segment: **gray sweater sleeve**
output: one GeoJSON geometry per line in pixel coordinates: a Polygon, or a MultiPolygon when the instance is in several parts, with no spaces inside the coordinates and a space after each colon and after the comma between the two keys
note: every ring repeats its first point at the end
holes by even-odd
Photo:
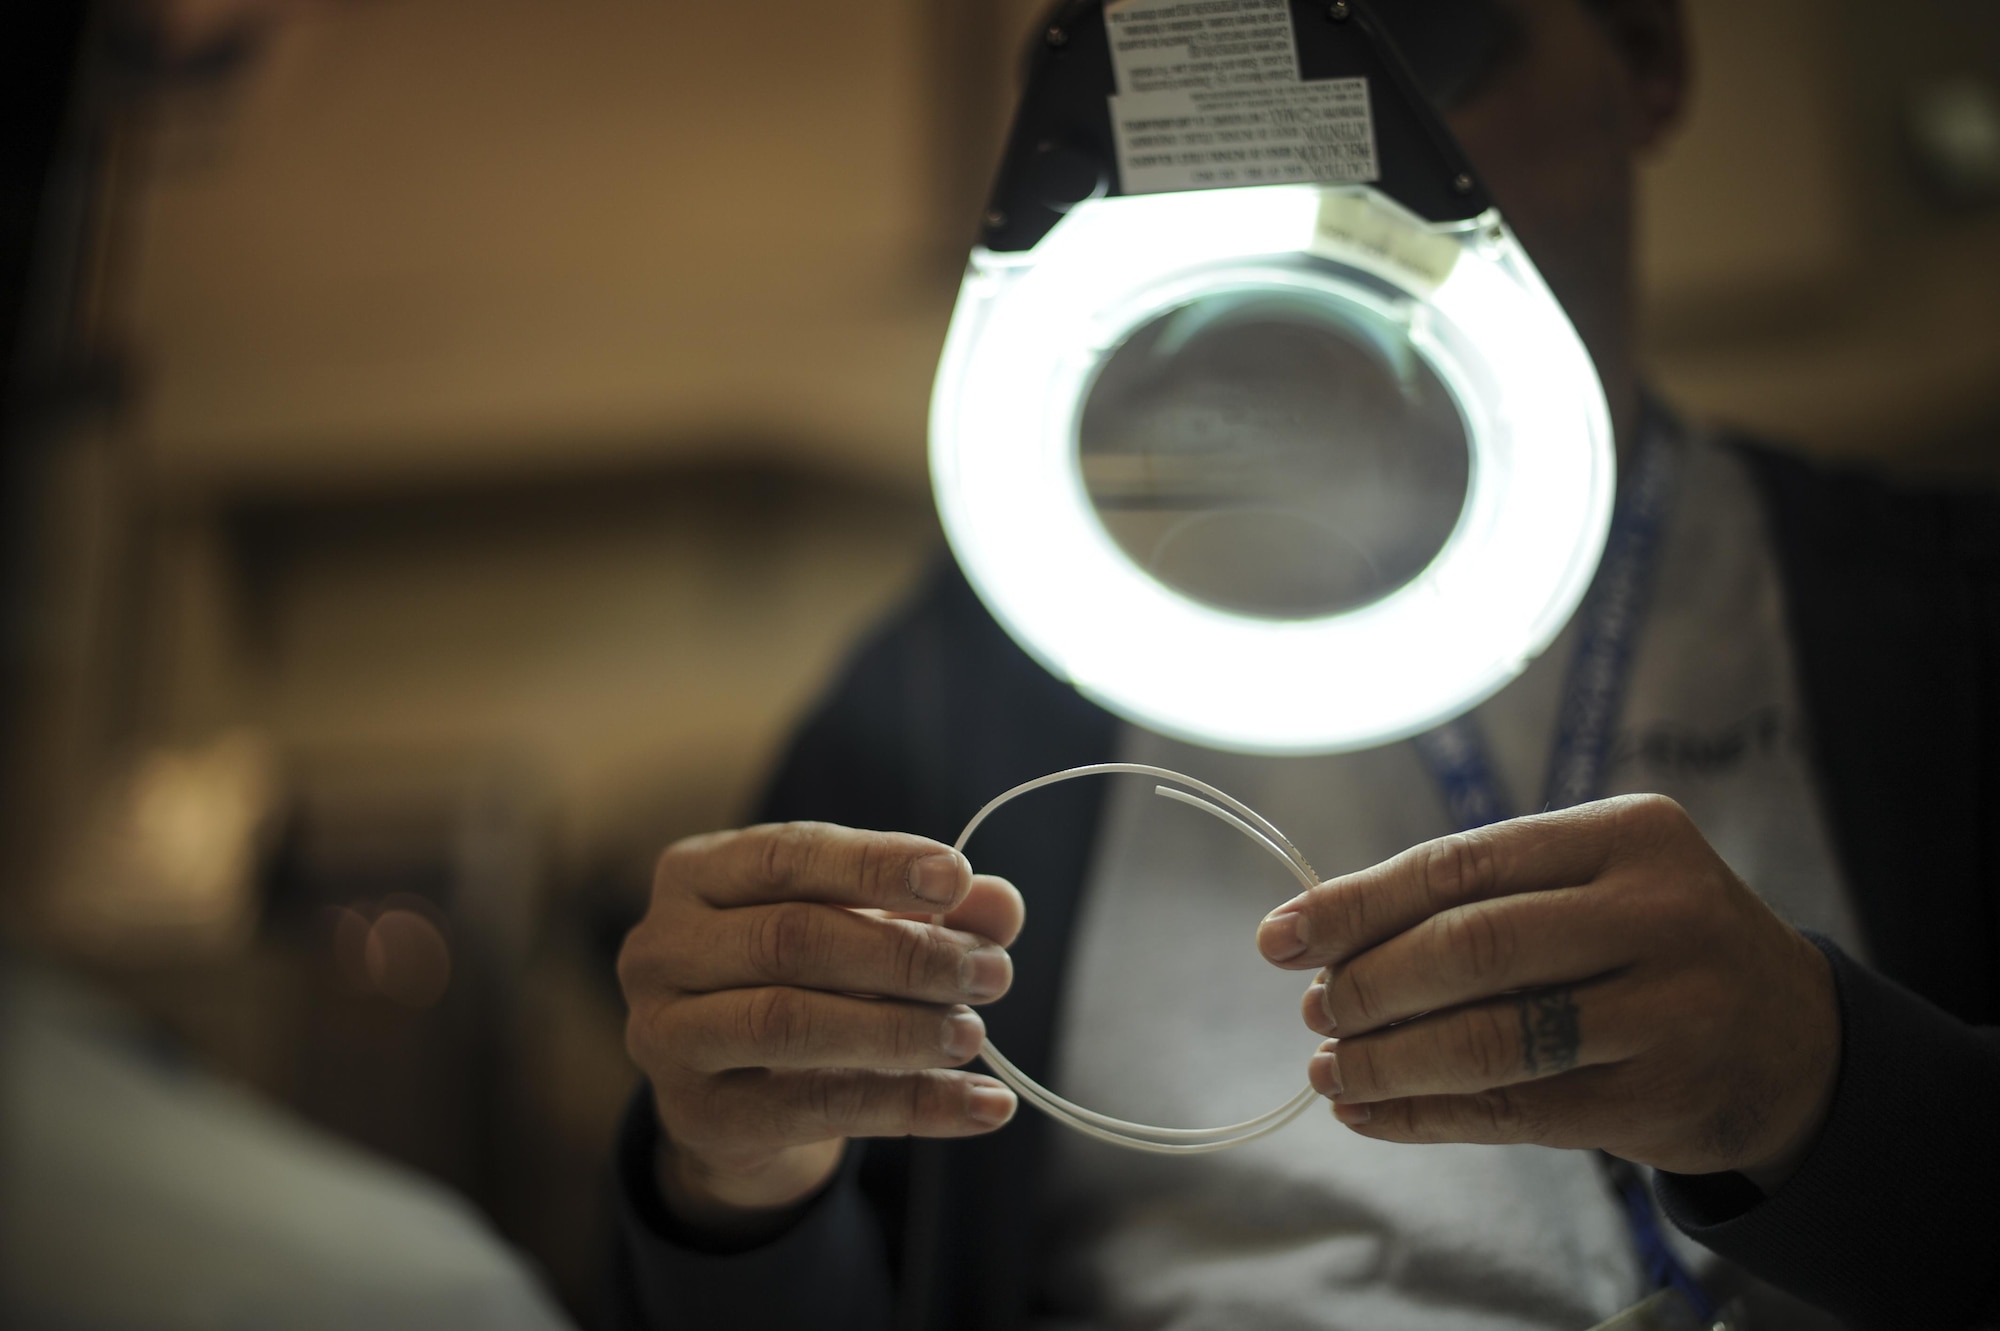
{"type": "Polygon", "coordinates": [[[808,1326],[833,1331],[880,1331],[890,1325],[892,1302],[890,1279],[880,1228],[858,1185],[859,1144],[851,1149],[840,1173],[783,1234],[757,1247],[741,1251],[710,1244],[676,1224],[659,1199],[652,1169],[660,1131],[648,1094],[636,1094],[621,1126],[615,1159],[615,1184],[620,1238],[613,1294],[612,1324],[635,1331],[757,1331],[808,1326]]]}
{"type": "Polygon", "coordinates": [[[1687,1235],[1769,1281],[1861,1327],[1955,1328],[2000,1323],[2000,1031],[1971,1027],[1850,959],[1828,941],[1814,938],[1833,966],[1843,1025],[1841,1067],[1828,1121],[1799,1171],[1769,1198],[1741,1175],[1657,1176],[1657,1194],[1667,1216],[1687,1235]]]}

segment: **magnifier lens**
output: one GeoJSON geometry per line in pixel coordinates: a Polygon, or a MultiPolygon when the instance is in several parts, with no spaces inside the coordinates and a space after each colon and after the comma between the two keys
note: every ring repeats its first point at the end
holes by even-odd
{"type": "Polygon", "coordinates": [[[1460,519],[1467,497],[1471,453],[1465,423],[1449,391],[1397,321],[1369,309],[1310,291],[1250,289],[1203,296],[1141,324],[1104,359],[1079,414],[1078,451],[1085,487],[1099,520],[1128,557],[1167,587],[1221,610],[1278,620],[1318,618],[1375,602],[1409,582],[1435,559],[1460,519]]]}
{"type": "Polygon", "coordinates": [[[1508,25],[1501,0],[1356,1],[1338,12],[1272,0],[1079,0],[1037,49],[1029,84],[946,339],[930,416],[932,475],[944,531],[975,592],[1010,635],[1052,672],[1130,722],[1204,745],[1247,752],[1322,753],[1371,747],[1419,733],[1489,697],[1548,646],[1582,597],[1605,541],[1615,472],[1608,407],[1586,348],[1437,115],[1433,101],[1466,95],[1509,58],[1508,25]],[[1422,90],[1396,49],[1406,36],[1422,90]],[[1248,32],[1259,57],[1235,61],[1248,32]],[[1384,15],[1410,20],[1391,40],[1384,15]]]}

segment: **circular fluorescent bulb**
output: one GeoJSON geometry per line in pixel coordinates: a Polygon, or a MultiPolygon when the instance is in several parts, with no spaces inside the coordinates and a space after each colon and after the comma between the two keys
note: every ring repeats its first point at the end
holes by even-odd
{"type": "Polygon", "coordinates": [[[1116,714],[1149,729],[1216,748],[1263,753],[1332,752],[1370,747],[1419,733],[1472,707],[1510,681],[1553,640],[1580,601],[1600,557],[1610,520],[1615,464],[1609,412],[1591,360],[1572,326],[1500,216],[1432,226],[1366,187],[1290,185],[1092,199],[1075,206],[1030,252],[975,251],[950,326],[931,408],[931,467],[945,533],[972,585],[999,622],[1038,660],[1116,714]],[[1105,362],[1139,328],[1203,299],[1272,292],[1351,308],[1378,326],[1387,319],[1456,402],[1470,456],[1463,509],[1441,548],[1417,574],[1372,601],[1325,614],[1286,617],[1252,613],[1193,596],[1142,567],[1109,532],[1087,489],[1078,446],[1083,407],[1105,362]]]}

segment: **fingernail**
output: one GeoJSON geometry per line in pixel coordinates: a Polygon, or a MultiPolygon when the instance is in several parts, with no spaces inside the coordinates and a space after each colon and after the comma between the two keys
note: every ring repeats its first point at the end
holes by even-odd
{"type": "Polygon", "coordinates": [[[1333,1113],[1337,1120],[1350,1126],[1366,1123],[1372,1120],[1373,1114],[1371,1106],[1364,1104],[1348,1104],[1336,1102],[1332,1107],[1333,1113]]]}
{"type": "Polygon", "coordinates": [[[1321,1005],[1329,1032],[1337,1030],[1337,1019],[1332,1008],[1332,995],[1331,991],[1332,973],[1330,968],[1321,973],[1321,1005]]]}
{"type": "Polygon", "coordinates": [[[1305,916],[1299,910],[1282,910],[1265,918],[1259,930],[1257,941],[1260,952],[1271,962],[1284,962],[1294,959],[1307,949],[1307,930],[1305,916]]]}
{"type": "Polygon", "coordinates": [[[1307,1018],[1307,1025],[1322,1035],[1334,1035],[1337,1024],[1333,1018],[1329,1007],[1326,986],[1322,984],[1316,984],[1308,988],[1307,997],[1310,1006],[1307,1018]],[[1312,1013],[1317,1013],[1320,1024],[1315,1027],[1312,1023],[1312,1013]]]}
{"type": "Polygon", "coordinates": [[[1004,950],[996,946],[981,946],[967,953],[961,961],[960,972],[960,989],[967,995],[976,999],[988,999],[996,997],[1005,992],[1011,979],[1011,960],[1004,950]]]}
{"type": "Polygon", "coordinates": [[[982,1020],[975,1014],[969,1011],[955,1012],[947,1021],[944,1042],[944,1051],[954,1059],[967,1059],[979,1052],[985,1036],[985,1030],[982,1020]]]}
{"type": "Polygon", "coordinates": [[[956,899],[965,876],[963,863],[956,853],[946,852],[928,855],[912,861],[907,872],[908,887],[915,897],[935,905],[948,906],[956,899]]]}
{"type": "Polygon", "coordinates": [[[1015,1112],[1017,1105],[1016,1098],[1012,1092],[1000,1087],[976,1086],[968,1092],[967,1117],[984,1125],[999,1126],[1008,1122],[1015,1112]]]}
{"type": "Polygon", "coordinates": [[[1309,1076],[1316,1089],[1322,1088],[1321,1093],[1331,1098],[1340,1096],[1344,1090],[1332,1041],[1321,1046],[1310,1061],[1309,1076]]]}

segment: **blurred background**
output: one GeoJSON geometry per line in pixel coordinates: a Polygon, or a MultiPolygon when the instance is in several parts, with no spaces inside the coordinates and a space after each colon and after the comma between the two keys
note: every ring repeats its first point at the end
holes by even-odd
{"type": "MultiPolygon", "coordinates": [[[[1039,5],[1031,0],[780,0],[705,6],[644,0],[165,0],[90,8],[27,300],[23,402],[9,482],[26,597],[7,629],[20,706],[9,724],[5,935],[84,976],[196,1065],[461,1192],[533,1260],[574,1316],[593,1316],[605,1249],[605,1166],[614,1122],[634,1083],[610,961],[662,843],[743,818],[786,730],[858,629],[894,599],[938,541],[923,465],[928,382],[1039,5]]],[[[1645,342],[1656,383],[1685,408],[1826,454],[1975,485],[2000,478],[2000,11],[1987,0],[1691,0],[1700,84],[1692,119],[1644,179],[1645,342]]]]}

